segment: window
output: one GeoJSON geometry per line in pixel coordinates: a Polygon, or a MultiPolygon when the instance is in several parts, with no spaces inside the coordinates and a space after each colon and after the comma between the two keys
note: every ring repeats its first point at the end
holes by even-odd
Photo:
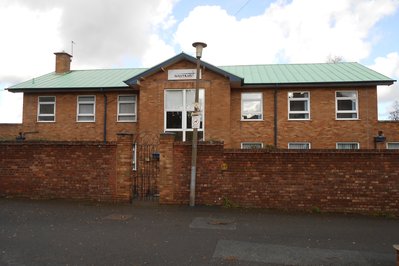
{"type": "MultiPolygon", "coordinates": [[[[176,132],[176,139],[184,141],[188,141],[192,140],[193,135],[192,122],[191,115],[194,110],[195,93],[195,89],[187,89],[183,90],[165,90],[165,110],[164,115],[165,127],[165,131],[172,132],[176,132]]],[[[198,130],[198,139],[200,140],[204,138],[204,90],[200,88],[199,93],[199,101],[201,113],[201,118],[200,127],[198,130]]]]}
{"type": "Polygon", "coordinates": [[[387,149],[399,149],[399,142],[388,142],[387,145],[387,149]]]}
{"type": "Polygon", "coordinates": [[[356,91],[337,91],[336,94],[336,119],[344,119],[348,120],[353,119],[358,119],[358,96],[356,91]]]}
{"type": "Polygon", "coordinates": [[[241,149],[262,149],[263,147],[263,143],[259,142],[244,142],[242,143],[241,144],[241,149]]]}
{"type": "Polygon", "coordinates": [[[309,92],[289,92],[288,95],[288,119],[293,120],[306,120],[310,118],[309,115],[309,107],[310,105],[309,92]]]}
{"type": "Polygon", "coordinates": [[[77,121],[80,122],[94,122],[95,120],[95,96],[78,96],[77,117],[77,121]]]}
{"type": "Polygon", "coordinates": [[[290,142],[292,143],[288,143],[288,149],[310,149],[310,143],[308,142],[290,142]]]}
{"type": "Polygon", "coordinates": [[[135,122],[136,120],[136,114],[137,110],[136,103],[136,95],[121,95],[119,96],[118,97],[118,108],[117,113],[118,111],[117,121],[120,122],[135,122]]]}
{"type": "Polygon", "coordinates": [[[355,142],[338,142],[340,143],[336,143],[336,149],[359,149],[359,143],[355,142]]]}
{"type": "Polygon", "coordinates": [[[39,96],[38,99],[38,104],[37,121],[42,122],[55,122],[56,97],[54,96],[39,96]]]}
{"type": "Polygon", "coordinates": [[[241,96],[241,120],[249,121],[254,120],[262,120],[263,118],[263,106],[262,93],[242,93],[241,96]]]}

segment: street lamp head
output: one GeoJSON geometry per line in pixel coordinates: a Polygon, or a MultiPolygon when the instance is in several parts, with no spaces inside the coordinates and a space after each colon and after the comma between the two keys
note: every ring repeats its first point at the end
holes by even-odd
{"type": "Polygon", "coordinates": [[[203,48],[207,47],[207,44],[202,42],[195,42],[191,45],[196,48],[196,56],[197,58],[201,58],[202,56],[202,52],[203,48]]]}

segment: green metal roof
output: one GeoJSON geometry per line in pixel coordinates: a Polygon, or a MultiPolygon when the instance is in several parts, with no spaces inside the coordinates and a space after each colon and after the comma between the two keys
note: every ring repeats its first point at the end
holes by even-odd
{"type": "MultiPolygon", "coordinates": [[[[263,86],[281,84],[282,86],[305,85],[310,85],[331,84],[329,85],[350,84],[391,85],[395,80],[391,79],[360,64],[347,62],[335,63],[305,64],[281,64],[227,66],[217,67],[202,61],[203,67],[217,72],[234,79],[235,82],[240,81],[237,86],[236,82],[233,87],[252,86],[250,85],[263,86]]],[[[192,59],[187,55],[183,53],[152,68],[111,69],[89,70],[76,70],[63,74],[50,73],[10,87],[9,90],[14,92],[36,90],[71,90],[75,89],[80,90],[86,89],[129,88],[130,82],[152,74],[173,63],[177,60],[185,60],[192,59]]]]}
{"type": "Polygon", "coordinates": [[[280,64],[258,65],[226,66],[220,67],[223,70],[244,78],[245,84],[269,84],[312,83],[329,83],[352,82],[391,82],[395,81],[360,64],[351,62],[342,62],[340,63],[299,64],[280,64]]]}
{"type": "Polygon", "coordinates": [[[31,89],[60,89],[83,88],[126,88],[129,86],[123,82],[126,80],[146,70],[143,68],[133,68],[131,69],[109,69],[87,70],[74,70],[64,74],[57,74],[54,72],[35,78],[13,86],[8,89],[11,91],[17,91],[20,89],[26,90],[31,89]]]}

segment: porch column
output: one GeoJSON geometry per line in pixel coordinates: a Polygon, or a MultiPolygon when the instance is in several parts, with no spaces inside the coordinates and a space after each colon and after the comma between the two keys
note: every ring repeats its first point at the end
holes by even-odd
{"type": "Polygon", "coordinates": [[[132,200],[132,160],[133,155],[132,151],[133,145],[133,134],[129,133],[117,133],[117,141],[116,164],[116,170],[117,174],[116,181],[116,190],[115,201],[121,201],[128,202],[132,200]]]}
{"type": "Polygon", "coordinates": [[[159,193],[160,191],[159,203],[164,204],[174,204],[174,180],[173,157],[173,147],[175,139],[175,133],[163,133],[160,137],[159,152],[160,150],[160,163],[159,186],[159,193]]]}

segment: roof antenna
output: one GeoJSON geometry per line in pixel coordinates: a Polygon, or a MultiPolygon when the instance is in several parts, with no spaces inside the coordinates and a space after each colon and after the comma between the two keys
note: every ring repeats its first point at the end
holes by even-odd
{"type": "Polygon", "coordinates": [[[73,57],[73,48],[74,44],[76,44],[72,39],[71,44],[71,54],[73,57]]]}

